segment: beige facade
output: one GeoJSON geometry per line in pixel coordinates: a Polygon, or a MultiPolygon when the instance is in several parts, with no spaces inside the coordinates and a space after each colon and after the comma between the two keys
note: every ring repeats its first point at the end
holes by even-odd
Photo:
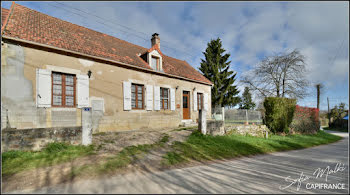
{"type": "Polygon", "coordinates": [[[92,74],[89,80],[89,105],[93,110],[93,128],[95,132],[118,131],[149,129],[176,128],[183,122],[182,95],[183,91],[190,91],[190,117],[192,121],[196,122],[198,118],[198,111],[194,111],[193,100],[194,91],[208,94],[208,118],[211,112],[211,86],[190,81],[170,77],[149,72],[126,68],[118,65],[107,64],[72,56],[68,54],[65,55],[32,47],[17,45],[6,41],[2,46],[1,69],[1,91],[2,111],[1,128],[9,127],[19,129],[45,127],[81,126],[81,108],[69,108],[37,107],[36,102],[37,95],[36,82],[37,77],[36,72],[37,69],[45,69],[58,72],[85,75],[90,70],[92,74]],[[162,110],[158,111],[154,110],[124,110],[123,93],[123,81],[144,85],[149,85],[175,89],[175,110],[162,110]]]}

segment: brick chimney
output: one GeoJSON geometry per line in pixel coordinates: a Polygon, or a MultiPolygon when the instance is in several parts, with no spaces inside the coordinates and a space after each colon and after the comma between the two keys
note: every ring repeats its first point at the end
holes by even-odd
{"type": "Polygon", "coordinates": [[[159,49],[160,49],[160,41],[159,34],[155,33],[152,35],[151,43],[151,47],[152,47],[156,44],[157,44],[159,49]]]}

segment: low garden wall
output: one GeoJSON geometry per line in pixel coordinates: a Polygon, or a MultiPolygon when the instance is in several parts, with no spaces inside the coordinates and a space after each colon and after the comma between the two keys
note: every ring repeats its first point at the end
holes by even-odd
{"type": "Polygon", "coordinates": [[[225,127],[225,131],[227,134],[234,133],[242,135],[249,135],[259,137],[265,137],[267,131],[269,134],[270,130],[269,130],[266,125],[257,125],[253,124],[249,125],[240,125],[236,124],[234,125],[226,125],[225,127]]]}
{"type": "Polygon", "coordinates": [[[48,143],[57,141],[58,142],[68,142],[71,144],[81,144],[82,132],[82,128],[78,126],[79,127],[62,127],[44,128],[22,129],[3,129],[1,133],[2,133],[2,141],[1,148],[2,152],[10,150],[39,150],[46,146],[48,143]]]}

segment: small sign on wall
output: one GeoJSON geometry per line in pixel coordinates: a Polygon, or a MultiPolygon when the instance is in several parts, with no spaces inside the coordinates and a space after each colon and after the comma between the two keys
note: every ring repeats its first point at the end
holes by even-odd
{"type": "Polygon", "coordinates": [[[180,108],[180,104],[177,104],[176,107],[179,108],[180,108]]]}

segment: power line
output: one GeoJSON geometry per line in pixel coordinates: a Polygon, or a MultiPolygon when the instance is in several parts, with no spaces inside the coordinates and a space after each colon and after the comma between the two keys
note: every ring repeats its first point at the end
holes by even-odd
{"type": "MultiPolygon", "coordinates": [[[[143,34],[147,36],[147,34],[136,30],[126,26],[118,23],[113,20],[108,19],[104,18],[101,17],[89,12],[84,11],[80,9],[70,6],[69,6],[65,4],[54,1],[56,3],[70,8],[81,12],[90,16],[91,16],[101,19],[99,20],[107,21],[111,23],[115,24],[128,29],[137,33],[143,34]]],[[[163,45],[163,47],[174,50],[175,51],[179,51],[192,57],[196,57],[191,54],[185,51],[178,49],[173,48],[165,45],[163,45]]],[[[146,41],[148,41],[149,40],[145,38],[138,35],[134,33],[128,32],[121,30],[127,34],[132,34],[137,37],[146,41]]],[[[86,17],[76,13],[70,10],[64,9],[67,11],[73,13],[82,17],[86,18],[86,17]]],[[[162,40],[163,42],[167,42],[168,41],[162,40]]],[[[106,25],[105,23],[102,24],[106,25]]],[[[111,26],[107,26],[110,27],[111,29],[111,26]]],[[[63,8],[61,7],[60,7],[58,8],[63,8]]],[[[96,19],[95,21],[97,22],[96,19]]],[[[48,5],[50,5],[49,3],[48,5]]],[[[56,5],[55,7],[57,7],[56,5]]],[[[169,41],[168,43],[170,43],[169,41]]]]}

